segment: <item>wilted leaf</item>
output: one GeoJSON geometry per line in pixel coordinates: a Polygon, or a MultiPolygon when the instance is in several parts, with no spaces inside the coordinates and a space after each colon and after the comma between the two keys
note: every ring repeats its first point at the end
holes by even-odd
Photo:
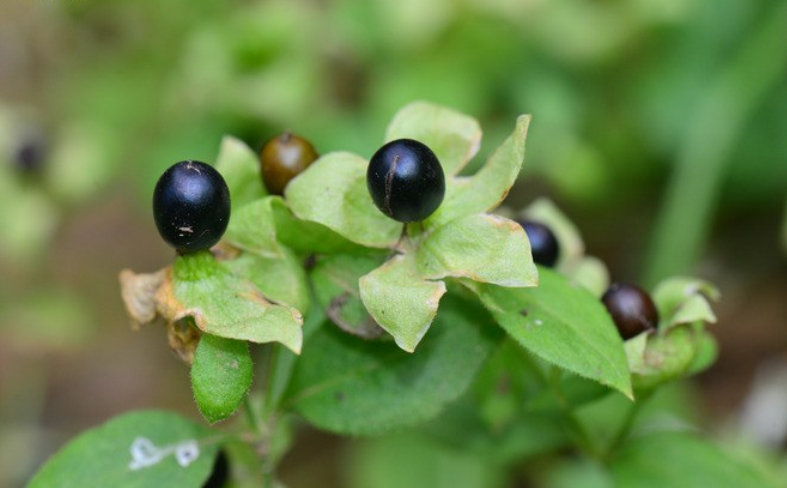
{"type": "Polygon", "coordinates": [[[481,142],[482,132],[478,123],[475,119],[445,107],[419,101],[407,105],[398,112],[388,126],[385,139],[387,143],[393,140],[405,138],[416,140],[425,144],[435,153],[439,160],[446,176],[457,174],[472,158],[478,151],[481,142]]]}
{"type": "Polygon", "coordinates": [[[243,341],[228,339],[208,334],[203,334],[197,347],[191,371],[191,381],[195,399],[202,414],[211,424],[232,415],[246,396],[252,382],[253,366],[247,343],[243,341]]]}
{"type": "Polygon", "coordinates": [[[362,277],[359,283],[361,300],[370,314],[380,326],[393,336],[398,346],[407,352],[413,352],[429,328],[437,312],[440,299],[446,291],[445,283],[441,281],[426,281],[419,274],[413,258],[407,255],[397,255],[389,260],[383,265],[362,277]]]}
{"type": "Polygon", "coordinates": [[[174,486],[186,488],[200,488],[209,476],[218,448],[215,434],[208,429],[172,413],[161,411],[137,411],[117,417],[100,426],[82,433],[46,462],[29,483],[29,488],[78,488],[90,486],[140,488],[156,486],[174,486]]]}
{"type": "Polygon", "coordinates": [[[384,330],[374,321],[361,300],[359,286],[359,279],[363,276],[381,265],[386,256],[370,255],[357,255],[337,254],[319,260],[312,271],[311,276],[315,294],[323,309],[332,322],[345,331],[363,338],[370,339],[376,338],[384,334],[384,330]]]}
{"type": "Polygon", "coordinates": [[[344,434],[373,434],[421,422],[437,415],[447,403],[457,398],[466,390],[476,373],[499,341],[500,335],[483,310],[466,302],[448,296],[445,300],[430,332],[414,354],[408,354],[389,342],[367,341],[348,335],[327,323],[306,342],[309,352],[297,362],[288,397],[291,404],[317,427],[344,434]]]}
{"type": "Polygon", "coordinates": [[[426,279],[437,279],[448,277],[464,277],[479,282],[496,284],[502,286],[514,287],[535,286],[538,281],[538,274],[532,258],[528,239],[522,227],[515,222],[498,216],[486,214],[477,214],[458,219],[436,230],[421,243],[417,252],[417,263],[420,271],[426,279]]]}
{"type": "Polygon", "coordinates": [[[290,183],[285,190],[286,200],[295,216],[303,220],[319,223],[331,229],[353,242],[370,247],[388,248],[396,244],[402,232],[403,225],[387,217],[374,205],[366,185],[366,177],[367,161],[356,155],[344,152],[337,152],[324,155],[290,183]]]}
{"type": "Polygon", "coordinates": [[[205,332],[223,337],[260,343],[279,342],[299,354],[302,340],[302,316],[296,309],[271,303],[263,297],[259,290],[249,282],[233,275],[207,252],[178,256],[169,275],[157,293],[158,312],[168,321],[175,322],[191,316],[199,328],[205,332]]]}
{"type": "Polygon", "coordinates": [[[540,269],[540,285],[535,288],[504,288],[491,285],[475,285],[481,299],[502,327],[515,339],[533,354],[552,364],[584,377],[595,380],[617,390],[630,397],[632,393],[628,367],[622,341],[608,314],[599,300],[584,289],[569,283],[567,279],[548,269],[540,269]]]}

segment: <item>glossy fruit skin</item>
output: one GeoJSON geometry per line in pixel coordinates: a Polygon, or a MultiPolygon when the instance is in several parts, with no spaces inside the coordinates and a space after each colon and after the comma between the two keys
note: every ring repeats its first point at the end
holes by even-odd
{"type": "Polygon", "coordinates": [[[602,301],[613,319],[621,336],[625,340],[633,337],[647,330],[655,330],[659,320],[659,314],[653,301],[645,291],[636,286],[623,283],[613,283],[602,296],[602,301]]]}
{"type": "Polygon", "coordinates": [[[556,237],[550,228],[543,224],[528,220],[519,220],[518,222],[527,234],[529,240],[533,259],[535,263],[547,267],[554,267],[559,257],[559,244],[556,237]]]}
{"type": "Polygon", "coordinates": [[[225,486],[229,478],[229,461],[226,453],[223,449],[218,452],[210,476],[203,485],[203,488],[221,488],[225,486]]]}
{"type": "Polygon", "coordinates": [[[182,253],[208,249],[218,242],[226,229],[230,219],[230,197],[229,190],[223,178],[213,167],[198,161],[182,161],[172,166],[163,173],[154,190],[153,204],[154,218],[161,237],[171,246],[182,253]]]}
{"type": "Polygon", "coordinates": [[[263,182],[269,193],[276,195],[283,195],[286,185],[294,178],[301,173],[318,158],[318,154],[310,142],[303,138],[293,134],[286,132],[267,142],[261,149],[259,153],[263,182]]]}
{"type": "Polygon", "coordinates": [[[376,206],[386,215],[395,220],[406,223],[422,221],[432,214],[442,203],[445,193],[445,177],[439,161],[435,154],[421,142],[409,139],[400,139],[385,144],[372,156],[367,171],[367,188],[376,206]]]}

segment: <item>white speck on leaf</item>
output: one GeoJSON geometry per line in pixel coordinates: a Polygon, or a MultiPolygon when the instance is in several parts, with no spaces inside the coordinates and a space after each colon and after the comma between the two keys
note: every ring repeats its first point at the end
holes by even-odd
{"type": "Polygon", "coordinates": [[[195,440],[187,440],[174,445],[160,447],[156,447],[150,439],[143,437],[137,437],[133,442],[130,448],[132,459],[128,466],[130,470],[135,471],[153,466],[159,463],[168,456],[174,453],[176,460],[181,467],[187,467],[193,462],[199,458],[200,452],[198,444],[195,440]]]}

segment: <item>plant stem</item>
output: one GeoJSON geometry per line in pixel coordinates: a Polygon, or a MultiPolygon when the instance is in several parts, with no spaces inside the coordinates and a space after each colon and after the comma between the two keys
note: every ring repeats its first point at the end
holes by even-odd
{"type": "Polygon", "coordinates": [[[650,286],[667,276],[687,272],[700,254],[709,230],[714,208],[732,151],[741,131],[749,120],[753,112],[771,89],[782,80],[787,66],[787,45],[784,41],[784,34],[787,30],[787,3],[775,3],[773,9],[764,19],[754,34],[707,89],[699,103],[677,154],[675,166],[655,228],[643,281],[650,286]]]}
{"type": "Polygon", "coordinates": [[[609,457],[627,438],[636,419],[639,413],[642,409],[644,405],[652,396],[652,391],[647,392],[642,394],[638,400],[633,403],[626,413],[626,415],[617,432],[607,447],[605,453],[605,457],[609,457]]]}
{"type": "Polygon", "coordinates": [[[567,401],[560,385],[560,370],[556,368],[552,367],[547,382],[553,393],[557,401],[566,422],[575,441],[584,452],[591,457],[598,460],[602,460],[602,453],[593,441],[587,430],[571,408],[567,401]]]}

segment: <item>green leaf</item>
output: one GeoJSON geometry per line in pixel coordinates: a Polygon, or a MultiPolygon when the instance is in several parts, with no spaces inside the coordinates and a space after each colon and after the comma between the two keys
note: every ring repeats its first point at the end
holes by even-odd
{"type": "Polygon", "coordinates": [[[266,197],[241,206],[237,210],[233,209],[233,213],[223,239],[239,249],[257,254],[261,256],[272,258],[281,257],[283,252],[277,240],[275,220],[273,215],[272,202],[272,197],[266,197]]]}
{"type": "Polygon", "coordinates": [[[632,397],[630,377],[622,341],[608,314],[599,300],[582,288],[573,285],[560,275],[543,267],[540,272],[540,285],[536,288],[503,288],[491,285],[478,285],[476,289],[481,299],[502,327],[523,346],[536,356],[559,367],[576,374],[599,382],[632,397]]]}
{"type": "Polygon", "coordinates": [[[608,271],[605,264],[597,258],[591,256],[587,256],[577,260],[569,265],[567,264],[561,271],[569,278],[571,282],[583,287],[595,296],[600,298],[608,288],[610,280],[608,271]]]}
{"type": "Polygon", "coordinates": [[[714,364],[719,354],[719,347],[715,338],[710,334],[704,331],[700,331],[697,340],[697,346],[695,356],[687,371],[687,374],[694,375],[706,370],[714,364]]]}
{"type": "Polygon", "coordinates": [[[353,444],[350,451],[350,477],[349,487],[354,488],[496,488],[507,486],[504,472],[500,466],[489,463],[486,459],[475,454],[446,444],[438,443],[422,434],[409,432],[392,436],[364,440],[353,444]]]}
{"type": "Polygon", "coordinates": [[[385,138],[386,142],[404,138],[414,139],[427,145],[437,156],[446,175],[455,175],[473,158],[480,148],[482,133],[480,126],[475,119],[445,107],[419,101],[407,105],[398,112],[388,126],[385,138]]]}
{"type": "Polygon", "coordinates": [[[661,317],[659,325],[659,330],[667,330],[677,325],[697,322],[710,323],[716,323],[716,318],[710,306],[709,300],[719,300],[720,292],[710,283],[697,279],[682,277],[675,277],[663,281],[654,289],[653,298],[661,317]]]}
{"type": "Polygon", "coordinates": [[[158,294],[162,315],[172,321],[177,321],[189,316],[193,317],[196,324],[203,331],[217,336],[260,343],[280,342],[297,354],[301,351],[303,315],[297,310],[289,307],[274,304],[264,298],[261,292],[252,283],[234,275],[212,257],[208,251],[197,253],[178,256],[173,266],[171,280],[165,280],[158,294]]]}
{"type": "Polygon", "coordinates": [[[315,253],[332,254],[342,252],[356,252],[364,248],[346,239],[334,231],[323,225],[299,219],[294,216],[289,208],[281,197],[272,197],[271,204],[275,220],[277,239],[283,244],[294,250],[310,254],[315,253]]]}
{"type": "Polygon", "coordinates": [[[222,175],[226,182],[230,191],[233,217],[236,209],[255,201],[267,195],[262,182],[260,165],[257,156],[245,143],[231,136],[225,136],[222,141],[220,150],[215,167],[222,175]]]}
{"type": "Polygon", "coordinates": [[[708,441],[689,433],[663,432],[633,439],[612,459],[611,472],[617,486],[629,488],[659,488],[671,486],[685,488],[765,488],[778,486],[756,467],[741,459],[736,458],[708,441]]]}
{"type": "Polygon", "coordinates": [[[447,296],[430,333],[422,342],[416,354],[408,354],[389,342],[365,341],[346,334],[326,324],[308,340],[309,353],[298,360],[288,397],[291,404],[315,426],[338,433],[370,435],[424,421],[437,415],[447,403],[459,397],[467,388],[475,375],[499,341],[500,335],[483,310],[464,301],[447,296]]]}
{"type": "Polygon", "coordinates": [[[158,411],[137,411],[117,417],[100,426],[82,433],[46,462],[29,483],[28,488],[79,488],[91,486],[135,488],[146,488],[156,486],[201,487],[210,473],[218,448],[215,435],[208,429],[173,413],[158,411]]]}
{"type": "Polygon", "coordinates": [[[247,342],[243,341],[228,339],[208,334],[203,334],[197,347],[191,371],[192,386],[196,402],[203,416],[212,423],[225,419],[234,413],[247,394],[251,384],[253,373],[253,366],[247,342]]]}
{"type": "Polygon", "coordinates": [[[281,256],[277,258],[269,258],[250,253],[244,253],[234,259],[219,261],[223,266],[232,272],[235,276],[249,281],[268,299],[280,305],[288,305],[300,311],[309,310],[310,302],[310,292],[307,278],[301,262],[295,254],[282,246],[280,250],[281,256]]]}
{"type": "Polygon", "coordinates": [[[357,336],[368,339],[374,339],[385,333],[369,314],[360,298],[359,279],[382,264],[386,255],[356,255],[339,254],[319,259],[311,273],[312,281],[316,298],[332,322],[343,330],[357,336]]]}
{"type": "Polygon", "coordinates": [[[387,217],[375,206],[367,189],[366,178],[367,161],[356,155],[344,152],[328,153],[318,159],[305,171],[289,183],[285,191],[286,200],[295,216],[300,219],[321,224],[331,229],[351,241],[369,247],[388,248],[396,244],[402,232],[403,225],[387,217]]]}
{"type": "Polygon", "coordinates": [[[525,145],[530,118],[529,114],[518,117],[514,132],[497,149],[481,169],[471,177],[448,177],[446,183],[446,194],[442,205],[425,222],[428,227],[437,228],[459,217],[488,211],[499,205],[505,198],[515,182],[524,162],[525,152],[525,145]]]}
{"type": "Polygon", "coordinates": [[[479,282],[496,284],[501,286],[514,287],[535,286],[538,281],[538,274],[532,257],[528,239],[522,227],[517,223],[499,216],[487,214],[477,214],[458,219],[434,231],[422,242],[417,251],[417,262],[420,271],[426,279],[438,279],[446,277],[463,277],[479,282]]]}
{"type": "Polygon", "coordinates": [[[369,313],[380,326],[393,336],[398,346],[407,352],[413,352],[429,328],[437,312],[440,300],[447,290],[443,281],[426,281],[419,275],[413,258],[409,255],[398,255],[388,260],[385,264],[362,277],[359,283],[360,297],[369,313]]]}

